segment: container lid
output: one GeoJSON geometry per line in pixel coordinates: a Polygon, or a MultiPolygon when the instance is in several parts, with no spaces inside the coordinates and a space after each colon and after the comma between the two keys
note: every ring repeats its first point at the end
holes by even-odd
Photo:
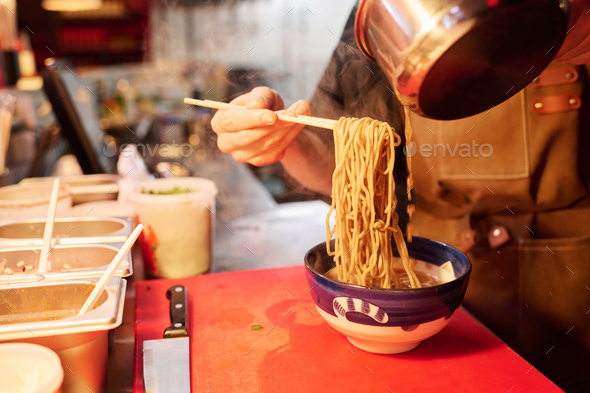
{"type": "Polygon", "coordinates": [[[113,183],[116,184],[119,178],[117,175],[109,174],[90,174],[88,175],[72,175],[68,176],[46,177],[39,177],[25,178],[19,182],[20,185],[45,183],[53,185],[53,179],[60,179],[60,183],[72,186],[83,186],[103,184],[113,183]]]}
{"type": "Polygon", "coordinates": [[[0,344],[0,381],[2,381],[2,391],[36,393],[56,393],[60,391],[64,376],[63,370],[59,356],[44,346],[26,343],[7,343],[5,344],[0,344]]]}
{"type": "Polygon", "coordinates": [[[176,204],[194,202],[207,202],[215,198],[218,190],[214,182],[208,179],[189,177],[182,177],[178,178],[162,179],[140,183],[131,194],[129,200],[133,203],[162,205],[163,204],[176,204]]]}
{"type": "MultiPolygon", "coordinates": [[[[49,204],[52,190],[52,184],[39,183],[41,184],[20,184],[8,186],[0,188],[0,208],[16,208],[29,207],[38,205],[49,204]]],[[[72,196],[69,186],[65,184],[59,185],[58,200],[72,196]]]]}

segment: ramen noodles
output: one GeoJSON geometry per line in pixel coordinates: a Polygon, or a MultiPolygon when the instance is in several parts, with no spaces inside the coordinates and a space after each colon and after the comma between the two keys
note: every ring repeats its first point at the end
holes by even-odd
{"type": "MultiPolygon", "coordinates": [[[[334,136],[336,167],[333,174],[332,197],[332,204],[326,220],[327,232],[327,253],[335,259],[335,273],[338,280],[359,285],[386,288],[402,288],[404,284],[400,274],[394,269],[391,236],[393,235],[406,278],[412,288],[421,288],[420,280],[412,268],[413,262],[409,256],[404,236],[398,224],[399,219],[395,210],[397,202],[393,172],[395,161],[395,148],[401,144],[401,138],[389,124],[368,118],[343,118],[336,123],[334,130],[334,136]],[[335,226],[331,229],[329,221],[332,212],[335,212],[335,226]],[[335,237],[334,250],[331,249],[330,240],[335,237]]],[[[407,184],[410,192],[413,185],[411,176],[407,176],[407,184]]],[[[411,203],[408,207],[408,214],[412,215],[414,209],[411,203]]],[[[411,139],[411,130],[406,130],[406,138],[411,139]]],[[[409,127],[409,120],[406,114],[406,121],[409,127]]],[[[412,162],[408,160],[408,170],[412,162]]]]}

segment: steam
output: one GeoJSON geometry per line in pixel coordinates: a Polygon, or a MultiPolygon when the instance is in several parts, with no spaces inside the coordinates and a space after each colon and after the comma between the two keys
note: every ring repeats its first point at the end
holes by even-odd
{"type": "Polygon", "coordinates": [[[151,22],[151,35],[153,58],[158,64],[183,63],[197,67],[201,75],[193,74],[199,91],[207,92],[211,86],[216,86],[206,98],[220,100],[227,100],[244,91],[263,84],[280,92],[287,106],[300,99],[310,99],[336,45],[344,24],[355,1],[327,0],[322,2],[287,0],[276,0],[193,2],[174,0],[160,0],[152,15],[151,22]],[[229,84],[229,89],[218,89],[229,84]]]}

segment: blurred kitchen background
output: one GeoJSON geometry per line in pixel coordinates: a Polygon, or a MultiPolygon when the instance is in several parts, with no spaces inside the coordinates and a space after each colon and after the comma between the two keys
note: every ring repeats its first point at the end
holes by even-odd
{"type": "MultiPolygon", "coordinates": [[[[215,157],[222,154],[215,147],[215,135],[210,128],[211,110],[184,105],[183,97],[228,101],[256,86],[268,86],[280,92],[287,107],[298,99],[310,99],[339,39],[345,23],[354,5],[355,0],[333,0],[311,1],[277,0],[208,1],[190,0],[0,0],[0,113],[13,113],[8,125],[1,121],[0,155],[0,174],[4,185],[15,184],[27,177],[105,172],[114,171],[119,147],[126,143],[142,144],[148,152],[165,144],[190,144],[193,150],[189,156],[174,148],[144,157],[150,171],[165,176],[195,174],[201,175],[224,168],[214,168],[215,157]],[[86,160],[94,152],[99,163],[111,160],[111,165],[91,166],[86,160]]],[[[284,176],[279,163],[262,168],[248,167],[278,202],[317,199],[318,195],[303,189],[284,176]]]]}

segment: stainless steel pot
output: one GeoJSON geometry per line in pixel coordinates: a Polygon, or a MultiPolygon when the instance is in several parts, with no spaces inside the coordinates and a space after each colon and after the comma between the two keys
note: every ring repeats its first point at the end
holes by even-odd
{"type": "Polygon", "coordinates": [[[531,82],[551,61],[557,52],[567,32],[569,6],[567,0],[360,0],[355,22],[355,34],[358,46],[366,57],[379,65],[392,85],[401,103],[420,115],[441,120],[449,120],[467,117],[487,110],[511,97],[531,82]]]}

